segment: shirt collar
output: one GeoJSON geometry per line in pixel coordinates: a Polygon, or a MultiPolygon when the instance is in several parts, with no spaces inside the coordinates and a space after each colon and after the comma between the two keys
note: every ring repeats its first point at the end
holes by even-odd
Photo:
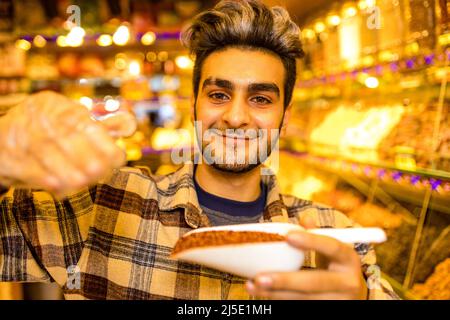
{"type": "MultiPolygon", "coordinates": [[[[178,208],[183,208],[186,222],[190,227],[194,228],[210,226],[209,220],[200,207],[197,196],[193,179],[194,165],[192,161],[185,163],[182,167],[175,172],[164,177],[160,180],[156,182],[158,190],[159,209],[163,211],[169,211],[178,208]]],[[[275,175],[272,170],[270,175],[266,175],[262,176],[262,181],[267,187],[267,193],[266,204],[263,215],[260,222],[288,222],[288,215],[286,206],[283,201],[280,192],[280,188],[275,175]]]]}

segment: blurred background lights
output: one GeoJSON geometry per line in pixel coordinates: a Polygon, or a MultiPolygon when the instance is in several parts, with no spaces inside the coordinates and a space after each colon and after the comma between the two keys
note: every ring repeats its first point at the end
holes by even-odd
{"type": "Polygon", "coordinates": [[[155,33],[150,31],[151,32],[147,32],[142,36],[141,40],[141,43],[144,45],[150,45],[154,43],[156,39],[156,37],[155,33]]]}
{"type": "Polygon", "coordinates": [[[114,112],[118,110],[120,106],[120,102],[114,99],[107,99],[105,103],[105,110],[109,112],[114,112]]]}
{"type": "Polygon", "coordinates": [[[79,102],[89,110],[92,110],[93,104],[93,100],[90,98],[86,96],[82,96],[79,100],[79,102]]]}
{"type": "Polygon", "coordinates": [[[45,46],[47,42],[45,38],[43,36],[39,35],[38,35],[34,37],[33,43],[36,47],[41,48],[45,46]]]}
{"type": "Polygon", "coordinates": [[[365,83],[366,87],[373,89],[373,88],[377,88],[379,85],[379,80],[375,77],[368,77],[367,79],[366,77],[365,83]]]}
{"type": "Polygon", "coordinates": [[[189,57],[185,56],[178,56],[175,60],[175,62],[178,68],[183,69],[192,69],[194,64],[192,60],[189,57]]]}
{"type": "Polygon", "coordinates": [[[106,34],[103,34],[99,36],[99,37],[96,41],[99,46],[104,46],[102,47],[109,46],[112,44],[112,37],[110,35],[106,34]]]}
{"type": "Polygon", "coordinates": [[[15,42],[16,47],[25,51],[29,50],[31,47],[31,43],[29,41],[22,39],[20,39],[15,42]]]}
{"type": "Polygon", "coordinates": [[[128,27],[124,25],[120,26],[119,26],[113,36],[113,41],[116,45],[123,46],[127,44],[130,38],[130,32],[128,27]]]}

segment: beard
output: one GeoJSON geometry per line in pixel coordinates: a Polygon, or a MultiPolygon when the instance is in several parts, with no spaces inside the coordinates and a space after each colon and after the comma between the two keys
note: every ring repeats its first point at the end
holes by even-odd
{"type": "Polygon", "coordinates": [[[272,152],[272,146],[276,144],[279,135],[279,131],[274,135],[270,135],[264,130],[248,130],[245,132],[242,130],[224,129],[217,129],[213,128],[210,134],[204,134],[208,138],[212,138],[202,140],[201,147],[202,155],[207,164],[220,171],[230,173],[236,173],[236,174],[249,172],[257,168],[268,159],[272,152]]]}

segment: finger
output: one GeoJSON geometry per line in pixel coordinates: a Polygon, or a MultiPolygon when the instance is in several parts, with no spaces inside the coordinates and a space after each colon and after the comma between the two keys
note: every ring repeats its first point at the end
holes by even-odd
{"type": "Polygon", "coordinates": [[[83,131],[87,138],[91,141],[95,148],[111,161],[111,165],[114,169],[124,165],[126,162],[126,155],[124,151],[117,146],[112,138],[108,135],[107,131],[98,124],[94,123],[87,126],[83,131]]]}
{"type": "Polygon", "coordinates": [[[337,262],[342,264],[355,266],[357,262],[359,266],[359,260],[357,255],[352,248],[337,240],[330,237],[299,231],[292,231],[287,236],[287,242],[294,247],[304,250],[313,250],[320,254],[324,255],[326,257],[331,261],[337,262]]]}
{"type": "Polygon", "coordinates": [[[311,216],[307,214],[305,214],[300,216],[300,225],[304,227],[306,229],[310,229],[315,228],[317,227],[315,219],[311,216]]]}
{"type": "Polygon", "coordinates": [[[336,300],[351,299],[351,297],[345,294],[339,293],[305,293],[293,291],[285,290],[275,290],[259,289],[250,282],[247,282],[246,287],[249,294],[258,297],[265,299],[278,300],[336,300]]]}
{"type": "Polygon", "coordinates": [[[48,143],[44,146],[41,144],[37,144],[32,148],[31,155],[42,167],[47,172],[56,178],[59,182],[58,190],[62,190],[84,186],[87,182],[87,178],[79,169],[72,165],[70,159],[64,156],[57,146],[52,143],[48,143]],[[38,147],[41,150],[37,150],[38,147]]]}
{"type": "Polygon", "coordinates": [[[299,291],[305,293],[339,292],[347,292],[360,284],[356,280],[354,285],[347,273],[313,270],[304,271],[288,272],[283,272],[267,274],[261,274],[255,278],[254,283],[257,288],[265,290],[286,290],[299,291]]]}
{"type": "Polygon", "coordinates": [[[137,128],[137,122],[135,118],[131,113],[125,112],[119,112],[114,114],[108,115],[99,119],[99,123],[105,127],[109,134],[111,136],[115,138],[125,137],[129,137],[133,135],[137,128]]]}
{"type": "Polygon", "coordinates": [[[88,177],[92,180],[98,177],[106,170],[110,167],[112,167],[111,160],[97,149],[92,142],[84,135],[80,133],[75,133],[65,138],[56,140],[56,143],[59,148],[64,154],[73,164],[76,167],[88,177]]]}
{"type": "Polygon", "coordinates": [[[13,187],[20,188],[27,188],[42,189],[50,191],[55,190],[61,186],[60,181],[54,176],[44,170],[37,162],[33,161],[29,161],[22,167],[16,169],[13,165],[8,167],[11,169],[10,176],[16,178],[11,178],[9,185],[13,187]],[[21,171],[17,172],[14,171],[21,171]]]}

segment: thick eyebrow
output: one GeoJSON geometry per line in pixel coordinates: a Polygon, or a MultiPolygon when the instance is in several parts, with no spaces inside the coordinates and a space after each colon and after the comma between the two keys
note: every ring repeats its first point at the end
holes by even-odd
{"type": "Polygon", "coordinates": [[[250,84],[248,87],[248,91],[251,93],[259,92],[264,91],[274,92],[277,96],[278,98],[280,95],[280,90],[276,84],[272,83],[253,83],[255,84],[250,84]]]}
{"type": "Polygon", "coordinates": [[[202,91],[205,87],[210,86],[217,86],[222,88],[227,89],[231,91],[234,89],[234,86],[231,81],[217,78],[217,79],[210,77],[206,79],[205,79],[202,86],[202,91]]]}
{"type": "MultiPolygon", "coordinates": [[[[248,92],[253,93],[264,91],[273,92],[279,97],[280,95],[280,90],[278,86],[274,83],[253,83],[248,86],[248,92]]],[[[223,79],[210,77],[205,79],[202,85],[202,90],[208,86],[217,86],[232,91],[235,87],[231,81],[223,79]]]]}

